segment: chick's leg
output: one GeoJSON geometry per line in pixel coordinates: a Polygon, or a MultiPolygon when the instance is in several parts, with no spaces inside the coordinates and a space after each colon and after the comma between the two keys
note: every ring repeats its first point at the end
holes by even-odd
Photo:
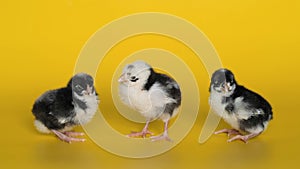
{"type": "Polygon", "coordinates": [[[238,130],[234,129],[224,129],[220,130],[213,133],[216,134],[227,133],[228,137],[232,136],[233,135],[241,135],[241,134],[238,130]]]}
{"type": "Polygon", "coordinates": [[[165,140],[172,142],[172,139],[169,138],[168,133],[168,121],[166,121],[164,127],[164,131],[162,135],[156,136],[151,137],[152,141],[165,140]]]}
{"type": "Polygon", "coordinates": [[[143,136],[141,137],[145,138],[147,134],[153,135],[153,133],[148,130],[148,128],[150,121],[149,120],[147,121],[145,126],[141,132],[132,132],[126,136],[131,137],[138,137],[143,136]]]}

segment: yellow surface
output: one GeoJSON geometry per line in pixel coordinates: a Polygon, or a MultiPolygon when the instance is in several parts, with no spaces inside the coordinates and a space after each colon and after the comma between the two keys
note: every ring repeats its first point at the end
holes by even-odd
{"type": "MultiPolygon", "coordinates": [[[[2,168],[137,168],[261,168],[271,168],[296,167],[300,159],[299,152],[300,133],[298,124],[300,116],[298,108],[300,91],[299,66],[299,55],[300,35],[299,30],[300,2],[296,0],[284,1],[275,0],[265,1],[238,0],[220,1],[187,0],[183,1],[143,1],[139,0],[129,1],[121,1],[113,0],[104,2],[96,1],[83,1],[59,0],[50,2],[36,1],[2,2],[0,7],[1,25],[1,60],[0,64],[1,76],[1,101],[2,115],[1,122],[0,161],[2,168]],[[56,88],[65,85],[73,73],[75,63],[81,49],[90,36],[97,30],[106,24],[118,18],[138,12],[161,12],[173,14],[188,20],[204,32],[216,47],[224,66],[232,70],[240,83],[260,93],[272,104],[274,111],[274,119],[265,133],[246,144],[239,142],[227,143],[225,135],[213,136],[204,144],[198,144],[198,138],[209,108],[207,103],[209,79],[204,67],[196,61],[187,61],[198,81],[200,94],[200,108],[196,123],[185,139],[173,149],[161,155],[146,159],[132,159],[120,157],[106,152],[89,139],[84,143],[66,144],[49,135],[38,134],[33,126],[33,117],[31,113],[31,107],[35,99],[46,90],[56,88]]],[[[113,56],[120,55],[111,64],[116,65],[125,57],[138,50],[145,48],[160,48],[168,50],[183,58],[194,54],[179,42],[169,38],[155,35],[146,35],[130,38],[116,45],[108,54],[97,74],[96,85],[102,101],[100,106],[111,125],[122,133],[127,133],[132,130],[140,129],[142,125],[126,122],[121,118],[116,118],[117,114],[116,110],[113,106],[106,82],[110,80],[110,76],[100,69],[105,69],[109,70],[114,68],[106,64],[113,56]]],[[[149,127],[156,132],[160,131],[162,126],[161,122],[155,122],[149,127]]],[[[219,128],[228,127],[222,121],[219,128]]]]}

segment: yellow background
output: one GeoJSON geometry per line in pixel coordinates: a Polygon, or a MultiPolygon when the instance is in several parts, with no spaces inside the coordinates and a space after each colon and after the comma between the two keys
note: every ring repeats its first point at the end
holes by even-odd
{"type": "MultiPolygon", "coordinates": [[[[300,70],[299,59],[300,32],[299,30],[300,2],[296,0],[283,1],[275,0],[258,1],[254,0],[205,0],[165,1],[151,0],[118,1],[114,0],[103,2],[97,0],[91,1],[87,0],[73,1],[69,0],[39,1],[9,1],[1,2],[0,10],[1,22],[0,32],[1,42],[1,60],[0,64],[1,76],[1,118],[0,163],[3,168],[114,168],[232,168],[273,168],[296,167],[300,159],[299,152],[300,133],[299,126],[299,74],[300,70]],[[198,144],[198,138],[209,107],[207,103],[209,79],[204,67],[190,61],[190,65],[198,81],[201,100],[199,113],[196,123],[187,137],[171,151],[158,156],[146,159],[131,159],[119,157],[109,153],[100,148],[89,139],[84,143],[66,144],[49,135],[38,134],[33,126],[33,117],[31,113],[31,107],[35,99],[46,90],[60,87],[65,85],[73,73],[75,63],[81,49],[90,36],[98,29],[115,19],[138,12],[163,12],[179,16],[191,22],[205,33],[217,49],[224,66],[232,70],[235,74],[238,82],[260,93],[272,104],[274,111],[274,119],[265,133],[246,144],[239,142],[227,143],[225,135],[212,136],[205,144],[198,144]]],[[[183,58],[187,55],[194,55],[187,48],[175,40],[154,35],[148,35],[131,38],[119,44],[108,53],[109,58],[118,54],[124,57],[139,49],[154,47],[169,50],[183,58]]],[[[115,111],[111,104],[110,97],[104,84],[110,77],[99,71],[97,75],[96,84],[102,101],[100,107],[105,111],[115,111]]],[[[123,132],[140,129],[141,125],[132,124],[128,127],[110,119],[111,124],[123,132]]],[[[161,122],[154,122],[151,129],[155,131],[160,130],[161,122]]],[[[229,127],[222,122],[218,128],[229,127]]],[[[120,61],[116,59],[114,65],[120,61]]]]}

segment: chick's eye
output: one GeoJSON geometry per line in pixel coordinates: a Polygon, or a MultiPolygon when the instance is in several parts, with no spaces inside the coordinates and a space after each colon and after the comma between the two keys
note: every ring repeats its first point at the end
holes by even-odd
{"type": "Polygon", "coordinates": [[[139,79],[135,76],[131,76],[130,79],[131,82],[135,82],[139,79]]]}
{"type": "Polygon", "coordinates": [[[78,90],[83,90],[83,89],[80,85],[76,85],[75,88],[78,90]]]}

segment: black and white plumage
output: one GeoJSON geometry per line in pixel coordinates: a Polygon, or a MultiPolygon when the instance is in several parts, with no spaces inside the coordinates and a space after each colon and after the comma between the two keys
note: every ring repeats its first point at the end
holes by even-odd
{"type": "Polygon", "coordinates": [[[273,117],[272,108],[270,104],[261,96],[255,92],[251,91],[237,83],[233,74],[230,70],[226,69],[218,69],[212,76],[209,90],[210,94],[209,102],[211,106],[215,113],[222,117],[224,121],[231,125],[235,129],[225,129],[215,132],[215,134],[226,133],[230,136],[235,135],[227,141],[230,142],[236,140],[241,140],[245,142],[254,137],[260,134],[266,129],[269,122],[273,117]],[[244,135],[240,133],[247,133],[244,135]]]}
{"type": "Polygon", "coordinates": [[[144,137],[148,134],[152,134],[148,129],[149,122],[158,118],[164,121],[165,126],[163,134],[159,136],[155,136],[151,137],[153,141],[164,139],[170,141],[172,140],[168,136],[168,123],[171,118],[177,115],[179,108],[181,104],[181,93],[180,88],[176,81],[167,75],[158,73],[154,71],[152,67],[143,61],[137,61],[130,64],[125,67],[122,74],[119,79],[119,94],[121,99],[123,103],[141,113],[146,119],[146,124],[141,132],[134,132],[128,135],[130,137],[136,137],[140,136],[144,137]]]}
{"type": "Polygon", "coordinates": [[[59,138],[64,141],[68,142],[85,141],[85,139],[77,138],[71,136],[79,136],[84,134],[70,131],[76,126],[80,124],[85,124],[89,122],[93,117],[98,108],[99,101],[98,96],[95,90],[93,78],[89,75],[84,73],[79,73],[72,77],[67,86],[59,89],[54,90],[50,90],[41,95],[35,102],[32,109],[32,112],[35,117],[34,124],[38,131],[45,133],[53,133],[59,138]]]}

